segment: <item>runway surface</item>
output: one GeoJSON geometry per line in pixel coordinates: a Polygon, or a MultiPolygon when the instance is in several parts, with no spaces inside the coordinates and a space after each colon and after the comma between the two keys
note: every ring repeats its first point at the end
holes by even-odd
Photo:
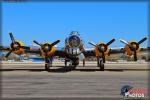
{"type": "MultiPolygon", "coordinates": [[[[137,63],[131,64],[133,63],[119,64],[105,64],[105,71],[99,71],[99,68],[95,66],[97,65],[95,64],[88,64],[84,67],[81,65],[74,70],[73,70],[69,67],[65,68],[63,64],[54,64],[54,67],[52,67],[50,72],[46,72],[44,69],[44,64],[42,63],[43,64],[37,63],[39,64],[2,64],[2,68],[0,69],[1,77],[1,85],[2,91],[1,96],[4,98],[55,98],[58,100],[58,98],[65,98],[63,99],[69,98],[68,100],[70,100],[70,98],[80,98],[86,99],[85,98],[90,100],[92,99],[107,98],[124,98],[120,93],[121,87],[125,85],[129,85],[136,88],[148,88],[148,77],[150,70],[147,63],[137,63]]],[[[147,94],[145,94],[146,99],[147,98],[147,94]]]]}

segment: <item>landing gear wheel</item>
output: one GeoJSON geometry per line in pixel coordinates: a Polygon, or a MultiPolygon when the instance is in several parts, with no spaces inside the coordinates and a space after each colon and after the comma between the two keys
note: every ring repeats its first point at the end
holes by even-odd
{"type": "Polygon", "coordinates": [[[65,60],[65,67],[67,67],[67,60],[65,60]]]}
{"type": "Polygon", "coordinates": [[[101,61],[100,59],[99,64],[100,71],[104,71],[104,64],[102,59],[101,61]]]}
{"type": "Polygon", "coordinates": [[[72,69],[75,70],[77,65],[75,64],[76,65],[72,65],[72,69]]]}
{"type": "Polygon", "coordinates": [[[100,71],[104,71],[104,64],[102,60],[100,63],[100,71]]]}
{"type": "Polygon", "coordinates": [[[77,59],[72,62],[72,67],[74,71],[76,68],[79,64],[79,60],[77,59]]]}
{"type": "Polygon", "coordinates": [[[83,67],[85,67],[85,58],[83,61],[83,67]]]}
{"type": "Polygon", "coordinates": [[[45,69],[46,71],[50,71],[50,67],[52,67],[52,64],[51,63],[47,63],[46,65],[45,63],[45,69]]]}

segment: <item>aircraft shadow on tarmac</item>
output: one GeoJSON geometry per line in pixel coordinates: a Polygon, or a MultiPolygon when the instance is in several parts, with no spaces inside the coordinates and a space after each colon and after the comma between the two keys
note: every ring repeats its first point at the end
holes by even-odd
{"type": "MultiPolygon", "coordinates": [[[[58,68],[52,69],[54,68],[50,69],[49,73],[50,72],[59,73],[64,73],[72,71],[75,71],[88,72],[100,71],[97,67],[97,69],[82,68],[78,69],[78,66],[75,70],[73,67],[68,67],[58,66],[56,66],[60,68],[58,68]]],[[[27,71],[36,72],[40,72],[45,71],[45,69],[35,69],[31,68],[33,69],[29,68],[28,69],[26,68],[27,69],[23,68],[17,68],[11,69],[13,68],[9,69],[3,69],[5,68],[1,69],[0,68],[0,72],[5,71],[27,71]]],[[[105,69],[105,71],[113,71],[117,72],[130,71],[142,71],[147,69],[105,69]]],[[[36,66],[34,67],[36,68],[36,66]]]]}

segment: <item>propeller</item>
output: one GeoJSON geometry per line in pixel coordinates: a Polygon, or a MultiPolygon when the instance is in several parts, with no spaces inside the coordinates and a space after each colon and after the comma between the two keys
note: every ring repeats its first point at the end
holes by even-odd
{"type": "Polygon", "coordinates": [[[15,44],[15,41],[14,37],[11,32],[9,33],[12,43],[15,44]]]}
{"type": "Polygon", "coordinates": [[[59,40],[58,40],[50,44],[48,43],[42,44],[35,40],[33,40],[34,43],[40,46],[43,51],[44,51],[46,57],[49,51],[51,51],[52,47],[59,43],[61,41],[59,40]]]}
{"type": "Polygon", "coordinates": [[[145,37],[139,41],[138,44],[140,44],[147,40],[147,37],[145,37]]]}
{"type": "Polygon", "coordinates": [[[42,46],[42,44],[41,44],[35,40],[33,40],[34,43],[40,46],[42,46]]]}
{"type": "Polygon", "coordinates": [[[116,40],[114,39],[110,40],[106,45],[108,46],[114,42],[116,40]]]}
{"type": "Polygon", "coordinates": [[[121,42],[129,46],[130,50],[134,52],[133,57],[134,55],[134,61],[137,61],[137,51],[139,48],[141,43],[142,43],[147,40],[147,37],[145,37],[138,42],[132,42],[130,43],[122,39],[120,39],[120,43],[121,42]]]}
{"type": "Polygon", "coordinates": [[[21,46],[19,42],[15,41],[15,39],[12,33],[10,31],[9,35],[11,40],[12,41],[10,45],[10,49],[8,53],[7,53],[5,57],[8,58],[9,55],[14,51],[18,50],[22,48],[23,49],[30,49],[30,47],[25,46],[21,46]]]}
{"type": "Polygon", "coordinates": [[[6,55],[5,57],[8,58],[8,57],[12,52],[14,50],[10,50],[6,55]]]}
{"type": "Polygon", "coordinates": [[[90,44],[96,47],[97,46],[94,42],[90,41],[92,42],[87,42],[90,44]]]}
{"type": "Polygon", "coordinates": [[[116,39],[113,39],[108,42],[109,43],[103,44],[96,44],[92,42],[90,42],[88,43],[98,48],[99,52],[101,52],[103,61],[105,64],[105,53],[107,50],[109,45],[113,43],[115,40],[116,39]]]}
{"type": "Polygon", "coordinates": [[[53,46],[59,43],[61,41],[59,40],[58,40],[54,42],[50,45],[53,46]]]}

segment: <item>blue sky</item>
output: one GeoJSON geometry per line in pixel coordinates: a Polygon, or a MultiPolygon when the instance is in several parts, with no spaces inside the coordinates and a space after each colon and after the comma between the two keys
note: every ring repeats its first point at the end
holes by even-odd
{"type": "MultiPolygon", "coordinates": [[[[7,45],[11,42],[9,37],[8,32],[12,32],[16,39],[22,40],[26,45],[33,44],[32,40],[36,40],[40,42],[52,41],[52,42],[58,39],[62,40],[62,42],[58,44],[59,48],[64,46],[64,40],[68,35],[72,31],[78,31],[83,39],[85,43],[86,47],[92,47],[88,43],[88,41],[92,41],[96,42],[102,41],[107,42],[113,38],[117,39],[110,47],[120,47],[125,45],[121,43],[120,44],[119,39],[122,38],[128,40],[132,39],[139,40],[143,37],[148,35],[148,2],[44,2],[36,2],[38,3],[32,2],[26,2],[24,3],[3,3],[2,5],[3,9],[2,14],[2,39],[3,45],[7,45]]],[[[141,46],[146,46],[148,42],[146,42],[141,46]]]]}

